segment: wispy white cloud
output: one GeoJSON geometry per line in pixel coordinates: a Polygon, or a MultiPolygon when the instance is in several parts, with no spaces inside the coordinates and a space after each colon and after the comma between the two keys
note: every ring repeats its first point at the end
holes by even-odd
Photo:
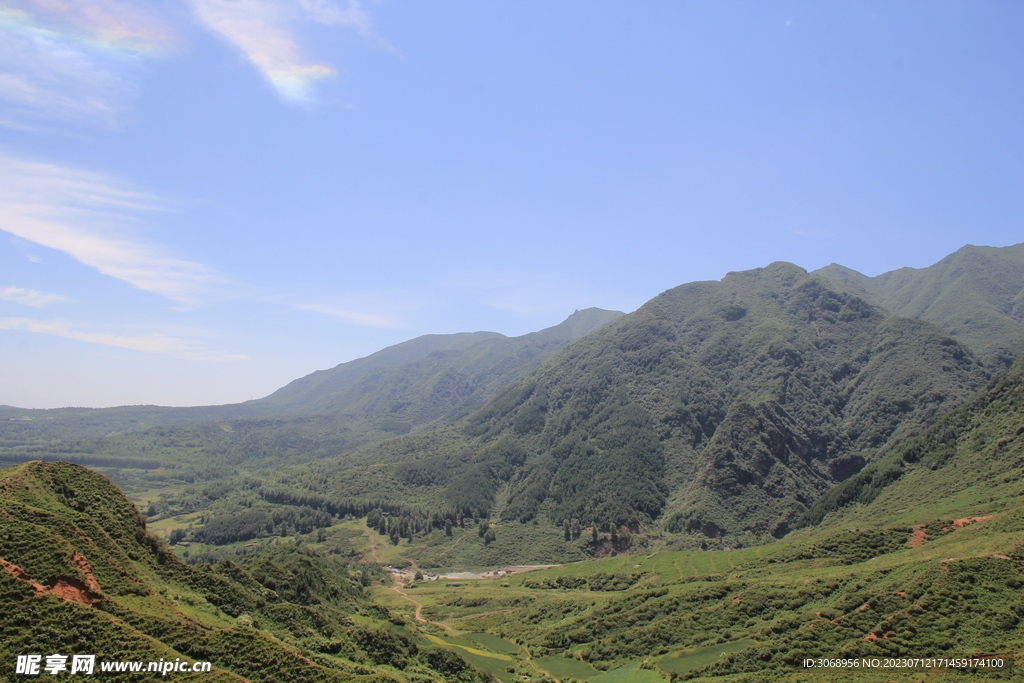
{"type": "Polygon", "coordinates": [[[12,286],[0,288],[0,299],[20,304],[39,308],[56,303],[71,301],[65,296],[12,286]]]}
{"type": "Polygon", "coordinates": [[[142,335],[130,335],[91,331],[87,330],[88,325],[59,319],[43,320],[9,317],[0,319],[0,329],[25,331],[53,335],[83,342],[92,343],[150,353],[167,354],[177,357],[191,360],[224,361],[245,360],[247,356],[234,354],[215,354],[209,352],[197,341],[155,332],[142,335]]]}
{"type": "Polygon", "coordinates": [[[0,102],[7,127],[25,127],[25,119],[86,119],[111,124],[134,90],[134,67],[138,57],[169,51],[177,40],[167,23],[139,8],[137,4],[111,0],[6,0],[0,10],[0,102]]]}
{"type": "Polygon", "coordinates": [[[43,246],[61,251],[104,274],[127,282],[139,288],[184,303],[193,303],[210,296],[226,284],[225,279],[205,265],[171,256],[158,246],[146,242],[133,235],[137,214],[161,209],[153,196],[127,189],[105,175],[39,162],[22,160],[0,154],[0,230],[43,246]]]}
{"type": "Polygon", "coordinates": [[[353,324],[364,326],[386,328],[400,328],[404,326],[398,320],[391,316],[374,313],[369,313],[347,310],[327,305],[311,304],[302,304],[297,306],[298,309],[329,315],[353,324]]]}
{"type": "Polygon", "coordinates": [[[195,15],[205,26],[238,48],[255,67],[270,81],[282,99],[291,103],[306,103],[311,101],[314,84],[337,73],[333,67],[308,58],[299,43],[294,30],[297,24],[310,21],[321,24],[352,27],[365,37],[374,37],[369,16],[357,0],[349,0],[342,6],[330,0],[191,0],[195,15]]]}

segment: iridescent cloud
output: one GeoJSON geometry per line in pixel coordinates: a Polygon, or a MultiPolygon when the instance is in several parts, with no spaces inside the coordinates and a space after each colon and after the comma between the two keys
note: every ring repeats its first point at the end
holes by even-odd
{"type": "Polygon", "coordinates": [[[282,99],[292,103],[306,103],[312,99],[312,89],[317,82],[334,75],[337,71],[332,67],[308,58],[294,37],[293,25],[305,21],[328,25],[341,25],[350,26],[366,36],[372,35],[368,17],[357,0],[350,0],[343,8],[328,0],[191,0],[196,17],[206,26],[240,49],[246,57],[272,84],[282,99]]]}
{"type": "Polygon", "coordinates": [[[167,24],[133,4],[110,0],[8,0],[0,10],[0,108],[4,125],[16,128],[24,126],[24,118],[91,119],[113,124],[117,112],[133,91],[132,72],[138,58],[169,51],[178,40],[167,24]]]}
{"type": "Polygon", "coordinates": [[[48,28],[66,36],[77,36],[78,40],[110,49],[147,53],[167,51],[178,42],[178,37],[166,21],[152,12],[155,6],[150,4],[147,12],[138,2],[126,2],[119,0],[6,0],[5,5],[14,10],[18,10],[35,25],[48,28]]]}

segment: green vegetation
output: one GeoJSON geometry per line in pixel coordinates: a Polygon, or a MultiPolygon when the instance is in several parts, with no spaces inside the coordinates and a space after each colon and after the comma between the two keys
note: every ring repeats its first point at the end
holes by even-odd
{"type": "Polygon", "coordinates": [[[918,516],[927,513],[937,516],[956,513],[968,504],[975,514],[988,514],[1016,501],[1024,490],[1024,440],[1021,429],[1024,422],[1024,361],[1020,361],[967,404],[948,413],[923,434],[907,439],[879,460],[820,497],[800,520],[800,526],[820,524],[829,513],[851,505],[865,505],[881,497],[876,509],[890,511],[901,509],[918,516]],[[906,483],[889,491],[895,482],[906,483]]]}
{"type": "Polygon", "coordinates": [[[786,263],[728,276],[720,283],[694,283],[668,291],[614,324],[585,337],[454,426],[390,441],[349,456],[282,473],[282,478],[325,495],[363,498],[386,490],[392,500],[439,511],[453,506],[458,517],[563,527],[591,528],[608,535],[592,542],[591,554],[624,551],[620,536],[630,533],[629,543],[655,528],[698,546],[702,539],[725,545],[752,544],[783,535],[818,496],[984,385],[989,375],[968,350],[928,323],[894,317],[786,263]]]}

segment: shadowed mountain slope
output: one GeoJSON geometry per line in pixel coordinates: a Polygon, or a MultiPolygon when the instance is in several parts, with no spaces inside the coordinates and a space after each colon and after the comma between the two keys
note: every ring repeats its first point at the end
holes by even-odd
{"type": "Polygon", "coordinates": [[[881,518],[888,523],[917,521],[927,517],[988,515],[1018,504],[1024,491],[1024,359],[1020,359],[968,403],[949,412],[923,433],[905,440],[879,460],[834,488],[817,500],[800,520],[801,526],[820,524],[828,516],[831,523],[851,524],[876,522],[881,518]]]}

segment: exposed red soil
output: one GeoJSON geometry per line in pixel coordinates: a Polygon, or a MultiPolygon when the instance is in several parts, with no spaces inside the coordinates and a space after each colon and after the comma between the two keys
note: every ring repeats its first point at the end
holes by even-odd
{"type": "Polygon", "coordinates": [[[100,597],[101,589],[92,572],[91,567],[85,557],[76,552],[72,559],[86,577],[86,584],[77,578],[69,577],[60,577],[49,580],[45,586],[35,581],[26,571],[0,557],[0,566],[17,579],[26,582],[34,591],[38,595],[46,593],[51,593],[59,596],[68,601],[76,601],[90,606],[100,597]]]}
{"type": "MultiPolygon", "coordinates": [[[[927,533],[924,528],[925,525],[921,524],[912,526],[912,532],[908,540],[909,547],[914,548],[919,547],[927,538],[927,533]]],[[[969,517],[952,520],[952,528],[943,526],[942,531],[947,532],[953,530],[957,530],[969,524],[991,518],[992,514],[987,516],[969,517]]]]}
{"type": "Polygon", "coordinates": [[[49,582],[42,592],[48,592],[59,596],[68,601],[76,601],[91,606],[98,596],[91,592],[80,580],[72,578],[61,578],[54,581],[49,582]]]}
{"type": "Polygon", "coordinates": [[[989,516],[973,517],[958,519],[953,521],[953,530],[959,529],[968,524],[988,519],[992,517],[992,515],[987,515],[989,516]]]}
{"type": "Polygon", "coordinates": [[[91,566],[86,558],[81,554],[76,551],[73,555],[72,559],[85,577],[88,589],[96,593],[101,593],[101,588],[93,573],[91,566]]]}
{"type": "Polygon", "coordinates": [[[993,558],[1008,560],[1012,560],[1012,558],[1006,555],[997,553],[992,555],[993,558]]]}
{"type": "Polygon", "coordinates": [[[2,558],[0,558],[0,565],[11,574],[15,578],[26,582],[38,593],[44,592],[45,588],[40,584],[34,581],[29,574],[17,566],[9,562],[2,558]]]}

